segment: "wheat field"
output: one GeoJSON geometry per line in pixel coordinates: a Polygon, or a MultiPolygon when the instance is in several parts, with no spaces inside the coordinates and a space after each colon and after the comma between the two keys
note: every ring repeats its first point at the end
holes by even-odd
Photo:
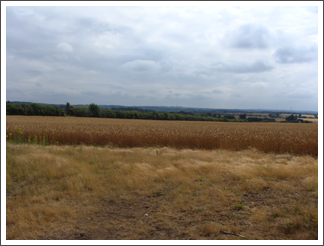
{"type": "Polygon", "coordinates": [[[23,134],[23,137],[26,143],[29,136],[31,141],[36,139],[39,144],[46,136],[46,143],[52,144],[69,145],[76,145],[81,144],[102,146],[107,145],[119,147],[161,147],[203,149],[216,149],[239,150],[250,148],[254,148],[267,153],[290,153],[300,155],[307,155],[318,156],[318,124],[274,123],[254,123],[208,122],[161,121],[147,120],[108,119],[96,118],[56,117],[20,116],[7,116],[6,133],[8,137],[16,137],[17,133],[14,128],[19,128],[23,134]]]}

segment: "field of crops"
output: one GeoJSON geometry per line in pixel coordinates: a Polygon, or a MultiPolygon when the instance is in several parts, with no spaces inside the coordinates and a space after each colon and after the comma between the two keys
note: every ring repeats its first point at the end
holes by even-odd
{"type": "Polygon", "coordinates": [[[161,147],[203,149],[216,149],[239,150],[249,148],[255,148],[264,152],[283,153],[288,153],[300,155],[307,155],[318,156],[318,124],[274,123],[249,123],[215,122],[199,122],[167,121],[113,119],[91,118],[63,117],[21,116],[6,116],[6,133],[8,141],[13,141],[14,139],[29,143],[47,144],[70,145],[82,144],[89,145],[110,145],[118,147],[161,147]]]}

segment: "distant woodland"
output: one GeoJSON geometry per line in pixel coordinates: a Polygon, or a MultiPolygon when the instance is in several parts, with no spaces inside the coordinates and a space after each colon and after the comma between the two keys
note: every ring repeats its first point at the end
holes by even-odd
{"type": "MultiPolygon", "coordinates": [[[[135,119],[167,120],[201,121],[239,122],[275,122],[275,118],[279,117],[279,113],[274,114],[270,112],[269,117],[247,117],[248,114],[242,113],[237,117],[230,113],[226,114],[206,112],[199,112],[201,113],[184,111],[176,112],[157,112],[154,110],[143,109],[130,107],[123,107],[107,109],[108,108],[102,108],[93,103],[88,106],[71,106],[68,102],[63,106],[56,106],[33,103],[10,103],[9,100],[6,104],[6,115],[15,115],[38,116],[63,116],[86,117],[114,118],[135,119]]],[[[297,120],[297,117],[292,114],[290,116],[286,117],[284,122],[292,122],[299,123],[301,119],[297,120]]]]}
{"type": "Polygon", "coordinates": [[[87,117],[115,118],[136,119],[168,120],[176,120],[199,121],[213,121],[244,122],[248,122],[247,118],[237,119],[231,115],[224,117],[215,117],[220,115],[203,114],[195,115],[193,113],[183,112],[176,113],[162,112],[151,111],[151,112],[130,111],[124,110],[101,109],[99,106],[93,103],[87,107],[81,106],[71,106],[67,103],[64,111],[61,107],[55,106],[42,105],[34,103],[28,104],[24,103],[20,104],[12,104],[8,101],[6,104],[6,115],[17,115],[40,116],[64,116],[87,117]]]}

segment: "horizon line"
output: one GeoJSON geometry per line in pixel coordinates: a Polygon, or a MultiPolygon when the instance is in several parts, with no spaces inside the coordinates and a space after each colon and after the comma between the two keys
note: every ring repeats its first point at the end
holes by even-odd
{"type": "MultiPolygon", "coordinates": [[[[308,111],[317,112],[318,114],[318,110],[309,110],[289,109],[280,109],[252,108],[245,109],[239,108],[217,108],[203,107],[183,106],[154,106],[150,105],[142,106],[137,106],[131,105],[133,106],[114,104],[97,104],[99,107],[99,105],[104,106],[113,106],[132,107],[157,107],[176,108],[187,108],[198,109],[225,110],[257,110],[262,111],[260,110],[267,111],[265,110],[278,111],[287,111],[291,112],[304,111],[308,111]]],[[[5,102],[16,102],[29,103],[33,103],[59,105],[66,105],[66,103],[51,103],[24,101],[12,101],[8,100],[5,102]]],[[[92,103],[86,103],[72,104],[70,103],[71,107],[73,105],[89,105],[92,103]]]]}

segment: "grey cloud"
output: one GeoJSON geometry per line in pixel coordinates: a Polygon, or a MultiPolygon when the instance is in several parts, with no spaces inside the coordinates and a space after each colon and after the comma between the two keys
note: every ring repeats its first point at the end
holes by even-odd
{"type": "Polygon", "coordinates": [[[240,26],[229,34],[225,38],[224,42],[229,43],[231,47],[247,49],[256,48],[263,49],[268,47],[269,45],[269,39],[271,38],[271,34],[267,27],[261,25],[255,24],[245,24],[240,26]]]}
{"type": "Polygon", "coordinates": [[[144,99],[149,97],[145,95],[144,95],[136,95],[135,98],[138,99],[144,99]]]}
{"type": "Polygon", "coordinates": [[[101,92],[95,91],[81,91],[80,94],[87,96],[100,96],[103,94],[101,92]]]}
{"type": "Polygon", "coordinates": [[[220,62],[213,64],[211,68],[219,72],[242,73],[260,73],[272,70],[273,68],[272,66],[268,65],[266,65],[263,61],[257,60],[259,61],[256,61],[251,64],[234,63],[234,64],[227,64],[220,62]]]}
{"type": "Polygon", "coordinates": [[[112,31],[113,29],[109,23],[104,22],[92,17],[76,17],[73,22],[75,29],[74,31],[77,32],[81,31],[86,32],[91,32],[98,33],[106,31],[112,31]]]}
{"type": "Polygon", "coordinates": [[[291,91],[285,94],[287,95],[284,95],[290,98],[301,99],[307,99],[316,98],[314,92],[306,91],[291,91]]]}
{"type": "Polygon", "coordinates": [[[73,48],[72,45],[69,44],[65,42],[62,42],[58,44],[57,47],[59,49],[66,52],[73,52],[73,48]]]}
{"type": "Polygon", "coordinates": [[[317,45],[313,44],[312,44],[308,46],[287,46],[280,48],[275,51],[274,56],[277,62],[282,63],[302,63],[317,60],[318,58],[318,50],[317,45]]]}
{"type": "Polygon", "coordinates": [[[121,66],[122,69],[132,71],[141,72],[154,71],[159,69],[160,67],[159,63],[154,62],[156,61],[146,60],[136,60],[134,61],[128,62],[121,66]]]}
{"type": "MultiPolygon", "coordinates": [[[[258,7],[226,8],[147,7],[13,7],[7,6],[6,11],[6,56],[7,95],[10,100],[27,100],[34,99],[40,102],[59,103],[68,101],[78,104],[86,103],[132,105],[176,105],[178,96],[180,106],[223,107],[251,106],[255,97],[248,102],[246,94],[259,94],[274,95],[275,91],[286,90],[289,84],[295,84],[295,88],[305,88],[304,83],[312,83],[313,88],[309,95],[316,94],[318,77],[318,72],[314,62],[317,58],[317,45],[304,47],[298,45],[316,41],[317,37],[316,9],[294,8],[258,7]],[[276,66],[275,60],[279,63],[290,63],[289,66],[276,66]],[[232,97],[238,91],[242,98],[232,97]],[[256,24],[243,24],[247,22],[256,24]]],[[[306,108],[318,107],[311,97],[301,99],[297,96],[289,100],[302,101],[301,105],[306,108]]],[[[259,96],[257,105],[273,105],[271,96],[259,96]]]]}
{"type": "Polygon", "coordinates": [[[232,94],[233,97],[240,98],[243,96],[239,94],[232,94]]]}

